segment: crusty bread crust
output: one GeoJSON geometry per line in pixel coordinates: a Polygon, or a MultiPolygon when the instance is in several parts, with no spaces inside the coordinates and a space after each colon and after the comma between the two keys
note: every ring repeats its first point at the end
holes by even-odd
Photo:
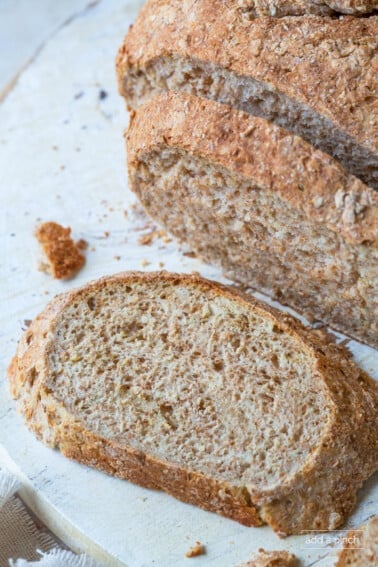
{"type": "Polygon", "coordinates": [[[240,0],[239,5],[249,14],[254,17],[258,17],[271,16],[275,17],[308,15],[310,14],[319,15],[330,15],[340,13],[358,16],[371,13],[378,9],[378,4],[377,0],[240,0]]]}
{"type": "MultiPolygon", "coordinates": [[[[332,9],[337,12],[348,14],[354,14],[354,15],[370,13],[378,9],[378,4],[377,0],[326,0],[324,3],[328,5],[332,9]]],[[[321,1],[317,0],[320,5],[321,1]]]]}
{"type": "Polygon", "coordinates": [[[149,0],[143,8],[136,22],[127,35],[119,51],[116,63],[120,93],[124,96],[130,109],[135,109],[139,104],[158,92],[173,88],[214,99],[275,121],[337,158],[348,170],[373,186],[377,185],[378,151],[378,121],[377,102],[372,93],[377,92],[378,15],[367,18],[345,17],[341,19],[313,16],[274,18],[268,17],[253,19],[243,17],[242,7],[236,2],[205,0],[194,1],[170,0],[149,0]],[[246,100],[242,101],[240,87],[231,87],[231,81],[248,81],[252,89],[246,100]],[[179,86],[170,87],[172,69],[179,69],[179,86]],[[171,71],[159,71],[163,61],[171,61],[171,71]],[[254,92],[257,84],[264,85],[263,93],[254,92]],[[323,132],[316,141],[314,131],[319,128],[323,132]],[[301,118],[302,113],[312,112],[312,118],[301,118]],[[194,72],[188,71],[184,62],[190,62],[194,72]],[[289,106],[282,111],[283,96],[289,106]],[[217,87],[213,93],[210,85],[216,80],[217,87]]]}
{"type": "Polygon", "coordinates": [[[238,290],[205,280],[197,276],[170,274],[165,272],[147,273],[131,272],[105,278],[63,295],[57,296],[33,322],[20,341],[17,352],[9,368],[10,391],[18,401],[18,408],[24,416],[29,427],[50,447],[59,447],[63,454],[80,462],[147,487],[164,490],[179,499],[218,513],[247,525],[259,525],[266,522],[281,536],[312,529],[332,529],[340,525],[354,507],[357,491],[365,480],[378,466],[378,441],[376,436],[378,391],[376,384],[353,364],[345,349],[332,343],[327,335],[306,328],[293,318],[257,301],[238,290]],[[54,327],[60,315],[70,303],[95,292],[104,286],[141,281],[153,283],[156,279],[185,286],[192,286],[205,293],[211,290],[224,297],[228,297],[254,313],[271,320],[284,332],[295,338],[299,347],[305,349],[313,360],[313,378],[322,383],[331,406],[331,418],[324,434],[301,468],[277,488],[258,491],[245,487],[243,491],[227,483],[158,459],[141,451],[107,440],[84,428],[80,420],[74,418],[46,386],[50,373],[47,352],[54,338],[54,327]]]}

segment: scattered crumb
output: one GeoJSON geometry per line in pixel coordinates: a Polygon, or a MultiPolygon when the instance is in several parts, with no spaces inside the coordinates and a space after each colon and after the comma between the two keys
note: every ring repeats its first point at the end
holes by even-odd
{"type": "Polygon", "coordinates": [[[108,95],[107,91],[103,90],[105,89],[100,89],[99,94],[99,98],[100,100],[104,100],[108,95]]]}
{"type": "Polygon", "coordinates": [[[125,218],[128,218],[129,214],[127,210],[124,210],[123,213],[125,218]]]}
{"type": "Polygon", "coordinates": [[[299,563],[296,556],[284,550],[280,551],[265,551],[264,549],[260,548],[256,554],[248,561],[244,563],[238,565],[238,567],[298,567],[299,563]]]}
{"type": "Polygon", "coordinates": [[[47,259],[47,263],[43,263],[41,266],[42,271],[49,273],[56,279],[65,279],[73,277],[85,264],[85,256],[80,252],[81,248],[77,246],[70,236],[71,232],[71,228],[65,228],[54,222],[45,222],[36,227],[35,235],[38,240],[47,259]]]}
{"type": "Polygon", "coordinates": [[[76,246],[79,250],[84,251],[88,249],[88,242],[84,239],[80,239],[76,242],[76,246]]]}
{"type": "Polygon", "coordinates": [[[160,268],[163,268],[164,266],[164,262],[161,262],[161,260],[158,264],[160,268]]]}
{"type": "Polygon", "coordinates": [[[122,258],[118,255],[117,255],[113,257],[115,258],[114,259],[118,261],[122,258]]]}
{"type": "Polygon", "coordinates": [[[144,267],[145,267],[151,264],[148,260],[144,259],[142,259],[141,262],[141,266],[144,267]]]}
{"type": "Polygon", "coordinates": [[[185,554],[186,558],[191,558],[206,554],[206,551],[204,546],[198,541],[197,541],[195,545],[188,550],[185,554]]]}
{"type": "Polygon", "coordinates": [[[108,238],[110,233],[108,232],[110,231],[104,231],[104,234],[105,238],[108,238]]]}
{"type": "MultiPolygon", "coordinates": [[[[167,244],[168,243],[172,242],[172,238],[165,232],[166,231],[161,229],[159,230],[154,227],[151,231],[146,234],[142,235],[138,240],[138,243],[142,245],[149,245],[153,243],[156,238],[162,239],[163,243],[167,244]]],[[[143,227],[142,230],[143,230],[148,227],[147,225],[147,227],[143,227]]]]}
{"type": "Polygon", "coordinates": [[[188,252],[183,252],[183,256],[191,258],[195,258],[197,257],[195,253],[196,252],[190,251],[186,251],[188,252]]]}
{"type": "Polygon", "coordinates": [[[31,319],[24,319],[23,324],[24,325],[22,330],[26,330],[31,325],[32,321],[31,319]]]}
{"type": "Polygon", "coordinates": [[[91,249],[91,251],[95,252],[96,251],[96,247],[92,246],[91,249]]]}
{"type": "Polygon", "coordinates": [[[49,291],[47,290],[45,290],[44,293],[44,295],[49,295],[49,291]]]}
{"type": "Polygon", "coordinates": [[[78,93],[74,95],[74,99],[77,100],[81,98],[84,94],[83,91],[82,91],[78,92],[78,93]]]}
{"type": "Polygon", "coordinates": [[[166,234],[164,230],[152,230],[152,231],[139,237],[138,242],[138,244],[143,245],[151,245],[155,239],[156,238],[161,238],[165,236],[166,236],[166,234]]]}

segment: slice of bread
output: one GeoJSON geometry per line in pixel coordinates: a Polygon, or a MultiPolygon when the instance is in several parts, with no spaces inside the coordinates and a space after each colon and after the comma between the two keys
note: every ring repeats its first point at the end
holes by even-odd
{"type": "Polygon", "coordinates": [[[374,95],[378,90],[377,56],[378,52],[378,17],[360,18],[345,17],[340,19],[314,16],[251,19],[243,9],[243,4],[221,0],[149,0],[126,37],[117,57],[117,69],[120,93],[125,97],[129,108],[133,109],[153,96],[167,90],[181,91],[221,102],[274,122],[305,139],[316,147],[338,159],[348,171],[373,187],[378,188],[378,111],[374,95]]]}
{"type": "Polygon", "coordinates": [[[321,320],[341,331],[374,346],[378,346],[378,193],[347,173],[337,162],[297,137],[263,119],[251,116],[222,104],[181,93],[165,93],[139,108],[132,118],[127,140],[130,185],[150,215],[161,223],[171,234],[184,241],[203,259],[221,266],[231,278],[261,291],[296,309],[310,318],[321,320]]]}
{"type": "Polygon", "coordinates": [[[345,349],[332,344],[326,336],[303,327],[299,322],[235,290],[194,276],[160,273],[127,273],[105,278],[55,298],[31,325],[22,338],[9,370],[11,391],[29,427],[49,446],[58,448],[70,458],[147,487],[164,490],[179,499],[223,515],[249,526],[269,523],[281,536],[312,529],[332,529],[340,524],[355,505],[357,490],[377,466],[377,385],[353,364],[345,349]]]}
{"type": "Polygon", "coordinates": [[[335,567],[377,567],[378,563],[378,516],[375,516],[358,529],[349,531],[347,534],[345,544],[339,555],[338,561],[335,567]]]}

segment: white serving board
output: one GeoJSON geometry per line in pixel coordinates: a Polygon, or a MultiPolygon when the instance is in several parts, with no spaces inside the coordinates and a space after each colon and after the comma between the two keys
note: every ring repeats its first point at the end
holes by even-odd
{"type": "MultiPolygon", "coordinates": [[[[162,493],[141,488],[74,463],[39,443],[23,425],[8,394],[6,378],[6,367],[15,350],[25,320],[33,318],[53,295],[103,275],[129,269],[159,269],[162,261],[165,269],[184,272],[195,270],[209,278],[222,279],[220,271],[183,254],[178,245],[157,240],[150,246],[139,246],[138,237],[151,229],[144,219],[131,211],[134,200],[126,185],[125,156],[122,132],[128,121],[124,106],[116,91],[114,64],[115,53],[141,2],[104,0],[74,19],[48,42],[38,57],[21,76],[18,83],[0,108],[1,291],[0,464],[15,472],[24,482],[23,497],[36,514],[63,540],[77,550],[87,551],[106,565],[126,565],[130,567],[153,567],[188,566],[190,561],[199,566],[231,567],[248,558],[259,548],[293,550],[303,561],[303,565],[331,566],[334,562],[335,550],[331,548],[311,549],[304,536],[279,540],[270,528],[246,528],[234,522],[181,503],[162,493]],[[57,282],[37,271],[37,245],[32,235],[37,219],[54,220],[73,227],[74,234],[89,241],[86,266],[72,282],[57,282]],[[207,555],[189,561],[184,553],[198,540],[206,545],[207,555]],[[107,91],[106,98],[99,100],[100,89],[107,91]]],[[[377,511],[378,493],[376,477],[369,481],[360,496],[359,505],[347,525],[356,526],[377,511]]],[[[378,378],[378,355],[370,348],[351,341],[348,345],[360,366],[378,378]]]]}

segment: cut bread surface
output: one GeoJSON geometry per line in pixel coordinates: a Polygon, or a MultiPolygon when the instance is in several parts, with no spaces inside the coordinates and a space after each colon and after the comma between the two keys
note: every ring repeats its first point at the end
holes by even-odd
{"type": "Polygon", "coordinates": [[[376,423],[377,387],[354,366],[343,349],[331,344],[328,339],[234,289],[193,276],[162,273],[125,273],[97,281],[55,299],[34,321],[21,340],[9,370],[11,389],[29,426],[46,444],[59,447],[64,455],[147,487],[162,489],[180,499],[250,525],[270,524],[280,535],[339,525],[354,505],[357,490],[377,465],[377,448],[372,429],[376,423]]]}
{"type": "Polygon", "coordinates": [[[132,119],[127,138],[130,185],[149,214],[159,222],[172,234],[185,242],[203,258],[222,267],[231,278],[277,298],[313,319],[320,319],[339,330],[377,347],[378,199],[377,193],[346,172],[337,162],[297,137],[263,120],[228,108],[221,104],[180,93],[170,93],[157,97],[138,109],[132,119]]]}
{"type": "Polygon", "coordinates": [[[157,280],[153,285],[149,282],[118,284],[115,292],[108,285],[82,301],[74,302],[64,310],[54,330],[55,338],[48,353],[51,376],[46,385],[71,414],[81,419],[86,428],[106,438],[124,443],[181,466],[241,486],[247,483],[257,487],[272,487],[294,474],[301,467],[326,428],[329,410],[320,383],[313,383],[312,359],[296,339],[282,333],[274,321],[247,310],[232,298],[223,297],[213,291],[157,280]]]}
{"type": "Polygon", "coordinates": [[[117,57],[117,69],[120,93],[124,96],[130,109],[134,109],[157,94],[167,90],[180,91],[218,101],[273,122],[302,137],[316,147],[336,158],[348,171],[373,187],[378,188],[378,116],[376,102],[372,95],[377,89],[377,59],[378,17],[337,19],[314,16],[248,19],[242,6],[222,0],[207,0],[191,1],[173,0],[165,1],[149,0],[126,37],[117,57]]]}

